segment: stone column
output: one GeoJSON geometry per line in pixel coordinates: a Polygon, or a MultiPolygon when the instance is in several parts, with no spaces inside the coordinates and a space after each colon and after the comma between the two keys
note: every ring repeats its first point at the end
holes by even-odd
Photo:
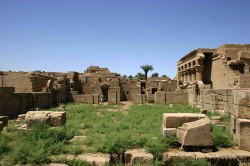
{"type": "Polygon", "coordinates": [[[205,66],[202,65],[198,65],[200,66],[195,66],[196,72],[196,80],[198,81],[202,81],[202,77],[203,67],[205,66]]]}
{"type": "Polygon", "coordinates": [[[190,83],[191,81],[191,74],[190,69],[185,70],[187,71],[187,83],[190,83]]]}
{"type": "Polygon", "coordinates": [[[183,84],[187,83],[187,75],[186,71],[184,71],[182,72],[183,76],[183,84]]]}
{"type": "Polygon", "coordinates": [[[179,72],[180,77],[179,78],[182,83],[184,81],[184,77],[182,72],[179,72]]]}
{"type": "Polygon", "coordinates": [[[196,70],[193,68],[191,68],[191,81],[194,82],[196,81],[196,70]]]}

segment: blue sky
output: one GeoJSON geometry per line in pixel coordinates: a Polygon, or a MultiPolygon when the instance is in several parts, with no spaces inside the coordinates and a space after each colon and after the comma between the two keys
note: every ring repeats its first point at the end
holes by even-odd
{"type": "Polygon", "coordinates": [[[165,74],[173,78],[176,73],[176,64],[179,59],[191,51],[198,48],[216,48],[225,43],[236,43],[243,44],[250,43],[250,0],[0,0],[0,70],[6,71],[10,70],[15,71],[31,71],[35,70],[64,72],[71,71],[83,72],[89,65],[97,65],[101,67],[108,67],[112,72],[116,72],[124,75],[134,75],[141,71],[140,66],[147,63],[154,66],[154,72],[158,72],[161,75],[165,74]]]}

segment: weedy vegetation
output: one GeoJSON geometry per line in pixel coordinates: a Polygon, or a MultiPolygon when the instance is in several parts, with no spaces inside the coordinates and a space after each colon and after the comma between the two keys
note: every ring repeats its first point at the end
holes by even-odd
{"type": "MultiPolygon", "coordinates": [[[[157,105],[153,104],[143,105],[133,105],[127,110],[121,110],[121,106],[107,105],[93,105],[71,103],[67,105],[67,122],[65,127],[51,128],[45,124],[39,123],[33,126],[31,130],[24,131],[22,130],[17,130],[13,123],[8,126],[0,136],[0,165],[29,164],[37,165],[50,162],[50,156],[62,154],[80,154],[86,152],[101,152],[113,155],[122,156],[127,149],[136,148],[145,148],[146,150],[154,155],[155,165],[161,165],[160,161],[162,152],[166,151],[168,147],[175,145],[176,141],[176,138],[166,138],[162,137],[162,113],[198,113],[199,110],[190,106],[175,105],[174,107],[169,107],[165,105],[157,105]],[[86,136],[85,140],[73,144],[68,142],[71,139],[77,135],[86,136]]],[[[213,126],[214,134],[214,138],[216,146],[220,147],[233,146],[229,132],[221,132],[219,128],[213,126]]],[[[58,162],[73,165],[88,165],[84,162],[75,160],[71,161],[64,159],[58,162]]],[[[59,108],[54,108],[50,111],[60,111],[59,108]]],[[[190,161],[181,161],[189,165],[190,161]]]]}

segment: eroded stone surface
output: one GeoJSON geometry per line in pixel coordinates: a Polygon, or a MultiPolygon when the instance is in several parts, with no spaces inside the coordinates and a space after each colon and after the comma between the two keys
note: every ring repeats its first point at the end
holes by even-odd
{"type": "Polygon", "coordinates": [[[149,153],[147,153],[145,149],[132,149],[130,150],[126,150],[124,154],[125,156],[125,165],[128,166],[132,166],[137,164],[149,166],[149,165],[153,165],[153,155],[149,153]]]}
{"type": "Polygon", "coordinates": [[[43,111],[30,111],[26,113],[25,118],[27,126],[27,128],[29,128],[36,123],[41,122],[48,124],[49,124],[53,127],[56,127],[61,126],[66,124],[66,112],[61,112],[43,111]]]}
{"type": "Polygon", "coordinates": [[[193,122],[185,123],[184,122],[183,126],[178,128],[177,131],[177,136],[178,142],[182,144],[182,146],[212,146],[213,144],[213,136],[211,131],[212,129],[212,124],[209,118],[205,118],[193,122]]]}
{"type": "Polygon", "coordinates": [[[104,166],[110,163],[110,155],[100,153],[94,154],[86,153],[88,154],[79,155],[74,158],[76,159],[83,160],[87,162],[92,165],[97,166],[104,166]]]}
{"type": "Polygon", "coordinates": [[[185,123],[191,122],[204,118],[208,117],[207,116],[203,114],[187,113],[163,113],[163,126],[166,128],[176,128],[181,126],[185,123]]]}

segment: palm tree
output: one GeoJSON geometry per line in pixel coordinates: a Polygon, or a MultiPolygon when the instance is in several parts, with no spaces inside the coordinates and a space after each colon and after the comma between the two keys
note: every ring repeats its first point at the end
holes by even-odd
{"type": "Polygon", "coordinates": [[[150,76],[153,77],[159,77],[159,74],[158,73],[154,73],[150,76]]]}
{"type": "Polygon", "coordinates": [[[147,81],[147,78],[148,72],[154,70],[152,65],[148,65],[148,64],[140,66],[141,70],[142,68],[145,74],[145,78],[147,81]]]}
{"type": "Polygon", "coordinates": [[[134,78],[141,80],[145,79],[145,75],[142,73],[137,73],[134,78]]]}

